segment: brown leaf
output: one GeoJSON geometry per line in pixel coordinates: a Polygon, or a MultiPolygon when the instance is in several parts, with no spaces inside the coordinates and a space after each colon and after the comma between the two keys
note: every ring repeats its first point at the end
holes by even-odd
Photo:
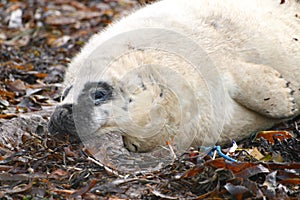
{"type": "Polygon", "coordinates": [[[225,188],[231,195],[235,196],[235,199],[240,200],[244,199],[243,198],[243,194],[250,191],[249,190],[249,189],[244,186],[240,185],[234,185],[230,183],[228,183],[224,186],[225,188]]]}
{"type": "Polygon", "coordinates": [[[76,14],[77,18],[81,20],[85,20],[93,18],[100,17],[105,13],[103,12],[91,12],[80,11],[76,12],[76,14]]]}
{"type": "Polygon", "coordinates": [[[40,79],[42,79],[48,76],[48,74],[46,73],[37,73],[33,75],[40,79]]]}
{"type": "Polygon", "coordinates": [[[263,138],[269,141],[273,144],[274,144],[274,139],[277,138],[281,141],[285,140],[283,139],[291,138],[294,136],[287,131],[262,131],[258,133],[257,132],[255,139],[258,140],[262,137],[263,138]]]}
{"type": "Polygon", "coordinates": [[[4,190],[5,192],[5,193],[9,194],[13,194],[26,192],[30,190],[32,187],[33,183],[31,182],[28,184],[21,184],[16,186],[12,189],[8,189],[4,190]]]}
{"type": "Polygon", "coordinates": [[[240,163],[242,162],[237,163],[227,162],[222,158],[218,158],[214,160],[210,160],[205,163],[206,165],[211,166],[215,168],[225,168],[230,170],[235,174],[241,172],[241,171],[250,167],[256,166],[258,164],[254,163],[246,162],[240,163]]]}
{"type": "Polygon", "coordinates": [[[300,163],[275,163],[269,162],[271,163],[260,163],[262,164],[266,167],[272,170],[285,169],[300,169],[300,163]]]}
{"type": "Polygon", "coordinates": [[[79,196],[83,196],[84,194],[88,192],[96,185],[98,181],[94,179],[95,180],[93,180],[88,184],[84,187],[79,189],[70,195],[70,198],[75,198],[79,196]]]}
{"type": "Polygon", "coordinates": [[[285,171],[281,170],[277,172],[277,174],[276,178],[279,179],[278,182],[284,184],[300,185],[300,176],[298,174],[285,171]]]}
{"type": "Polygon", "coordinates": [[[252,148],[254,149],[250,149],[246,150],[249,154],[250,155],[256,159],[259,160],[265,157],[264,156],[260,151],[259,151],[257,147],[252,148]]]}
{"type": "Polygon", "coordinates": [[[66,25],[73,24],[77,22],[77,19],[72,17],[64,16],[48,16],[45,21],[47,24],[52,25],[66,25]]]}
{"type": "Polygon", "coordinates": [[[3,119],[11,119],[17,117],[17,115],[15,114],[0,114],[0,118],[3,119]]]}
{"type": "Polygon", "coordinates": [[[54,171],[49,175],[49,178],[59,179],[61,177],[67,176],[68,174],[68,172],[64,170],[60,169],[58,169],[54,171]]]}
{"type": "Polygon", "coordinates": [[[0,89],[0,97],[7,100],[10,99],[14,99],[15,95],[15,93],[14,92],[10,92],[2,89],[0,89]]]}
{"type": "Polygon", "coordinates": [[[266,173],[270,172],[267,168],[260,164],[258,164],[258,165],[247,168],[240,172],[235,174],[237,177],[248,178],[254,175],[261,173],[266,173]]]}
{"type": "Polygon", "coordinates": [[[28,64],[24,65],[15,65],[11,67],[14,69],[26,71],[29,71],[34,70],[34,66],[31,64],[28,64]]]}
{"type": "MultiPolygon", "coordinates": [[[[4,171],[8,171],[13,169],[13,166],[7,165],[2,165],[1,163],[0,168],[0,169],[3,174],[4,171]]],[[[1,160],[3,159],[2,157],[1,160]]]]}
{"type": "Polygon", "coordinates": [[[75,190],[71,190],[63,189],[64,190],[58,189],[53,189],[53,191],[59,194],[63,194],[72,195],[70,194],[74,193],[75,190]]]}
{"type": "Polygon", "coordinates": [[[71,146],[70,145],[68,146],[63,148],[66,155],[66,156],[71,157],[73,157],[77,154],[75,152],[71,150],[71,146]]]}
{"type": "Polygon", "coordinates": [[[0,179],[1,183],[3,181],[25,181],[29,179],[29,177],[23,174],[15,174],[13,175],[9,173],[0,173],[0,179]]]}
{"type": "Polygon", "coordinates": [[[185,172],[183,176],[182,174],[182,178],[194,177],[196,175],[200,173],[204,170],[204,167],[198,166],[195,167],[185,172]]]}
{"type": "Polygon", "coordinates": [[[70,36],[66,35],[59,37],[54,36],[50,37],[47,38],[47,44],[51,46],[52,47],[58,47],[62,46],[68,42],[71,38],[70,36]]]}
{"type": "Polygon", "coordinates": [[[70,1],[70,3],[69,1],[70,5],[78,9],[86,11],[91,10],[89,8],[82,3],[77,1],[70,1]]]}
{"type": "Polygon", "coordinates": [[[27,30],[20,32],[19,35],[18,35],[13,38],[9,40],[4,41],[3,44],[11,46],[14,46],[23,47],[29,44],[31,38],[32,30],[27,30]]]}
{"type": "Polygon", "coordinates": [[[8,81],[6,83],[10,90],[14,92],[24,92],[26,91],[26,87],[24,82],[22,80],[18,79],[12,82],[8,81]]]}

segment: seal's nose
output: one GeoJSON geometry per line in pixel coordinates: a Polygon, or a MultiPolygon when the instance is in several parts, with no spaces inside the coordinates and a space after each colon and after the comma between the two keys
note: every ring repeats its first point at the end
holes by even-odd
{"type": "Polygon", "coordinates": [[[48,129],[51,134],[58,134],[56,133],[63,134],[76,134],[76,129],[73,117],[73,111],[72,113],[73,107],[73,105],[71,104],[63,104],[65,105],[58,106],[53,113],[50,118],[49,124],[48,125],[48,129]]]}

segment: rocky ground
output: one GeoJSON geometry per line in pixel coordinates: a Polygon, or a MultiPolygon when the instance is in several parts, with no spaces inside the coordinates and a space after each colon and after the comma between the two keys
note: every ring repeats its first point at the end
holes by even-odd
{"type": "MultiPolygon", "coordinates": [[[[49,135],[47,129],[47,123],[54,106],[59,102],[65,70],[70,60],[80,49],[91,35],[97,32],[109,24],[113,20],[127,14],[140,5],[149,1],[121,0],[84,0],[80,1],[62,0],[30,0],[26,1],[16,0],[12,1],[0,0],[0,136],[0,199],[162,199],[176,199],[180,198],[189,199],[248,199],[300,199],[300,193],[300,133],[298,127],[300,123],[298,118],[273,128],[282,132],[265,132],[254,135],[243,141],[238,141],[238,148],[230,155],[240,163],[233,163],[218,156],[213,160],[211,156],[197,157],[199,152],[195,150],[187,152],[172,163],[151,172],[127,173],[120,171],[93,158],[88,149],[70,138],[59,138],[49,135]]],[[[223,147],[223,152],[229,151],[223,147]]]]}

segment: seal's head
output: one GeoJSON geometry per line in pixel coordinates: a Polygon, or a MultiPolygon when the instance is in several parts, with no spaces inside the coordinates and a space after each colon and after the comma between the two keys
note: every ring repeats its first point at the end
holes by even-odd
{"type": "Polygon", "coordinates": [[[82,140],[87,140],[92,138],[97,135],[105,134],[111,132],[117,132],[122,135],[125,147],[132,152],[147,152],[155,149],[155,148],[165,144],[167,140],[172,140],[173,137],[180,124],[180,113],[177,112],[179,104],[176,96],[172,90],[166,87],[157,71],[152,67],[143,67],[134,70],[121,79],[117,80],[112,76],[105,76],[103,80],[95,81],[86,81],[81,88],[75,85],[66,89],[63,95],[63,100],[60,106],[57,107],[51,117],[49,124],[49,130],[52,134],[59,133],[68,133],[77,135],[82,140]]]}
{"type": "MultiPolygon", "coordinates": [[[[204,141],[207,131],[217,132],[218,128],[213,121],[214,110],[212,100],[221,98],[213,98],[214,94],[208,86],[219,86],[216,78],[210,78],[208,84],[196,66],[180,55],[157,49],[135,49],[113,60],[108,57],[101,57],[97,52],[88,58],[80,57],[71,63],[71,69],[79,70],[74,76],[73,86],[65,90],[61,104],[57,107],[50,120],[49,129],[51,133],[76,133],[85,144],[90,140],[96,140],[97,136],[113,132],[122,134],[125,147],[132,152],[147,152],[155,150],[169,142],[183,151],[197,140],[197,145],[204,141]],[[100,63],[104,60],[109,60],[106,65],[100,63]]],[[[209,65],[209,69],[204,72],[205,77],[214,77],[215,73],[214,69],[209,65]]]]}

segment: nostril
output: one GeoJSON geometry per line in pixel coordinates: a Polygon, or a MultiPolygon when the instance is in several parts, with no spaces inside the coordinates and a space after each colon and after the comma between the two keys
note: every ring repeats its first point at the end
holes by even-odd
{"type": "Polygon", "coordinates": [[[64,134],[69,133],[76,133],[75,122],[74,124],[73,114],[72,110],[73,106],[72,104],[63,104],[65,105],[58,106],[52,114],[49,121],[48,128],[49,132],[53,134],[56,133],[60,133],[64,134]]]}
{"type": "Polygon", "coordinates": [[[70,113],[72,113],[73,105],[73,104],[64,104],[59,107],[66,110],[70,113]]]}

